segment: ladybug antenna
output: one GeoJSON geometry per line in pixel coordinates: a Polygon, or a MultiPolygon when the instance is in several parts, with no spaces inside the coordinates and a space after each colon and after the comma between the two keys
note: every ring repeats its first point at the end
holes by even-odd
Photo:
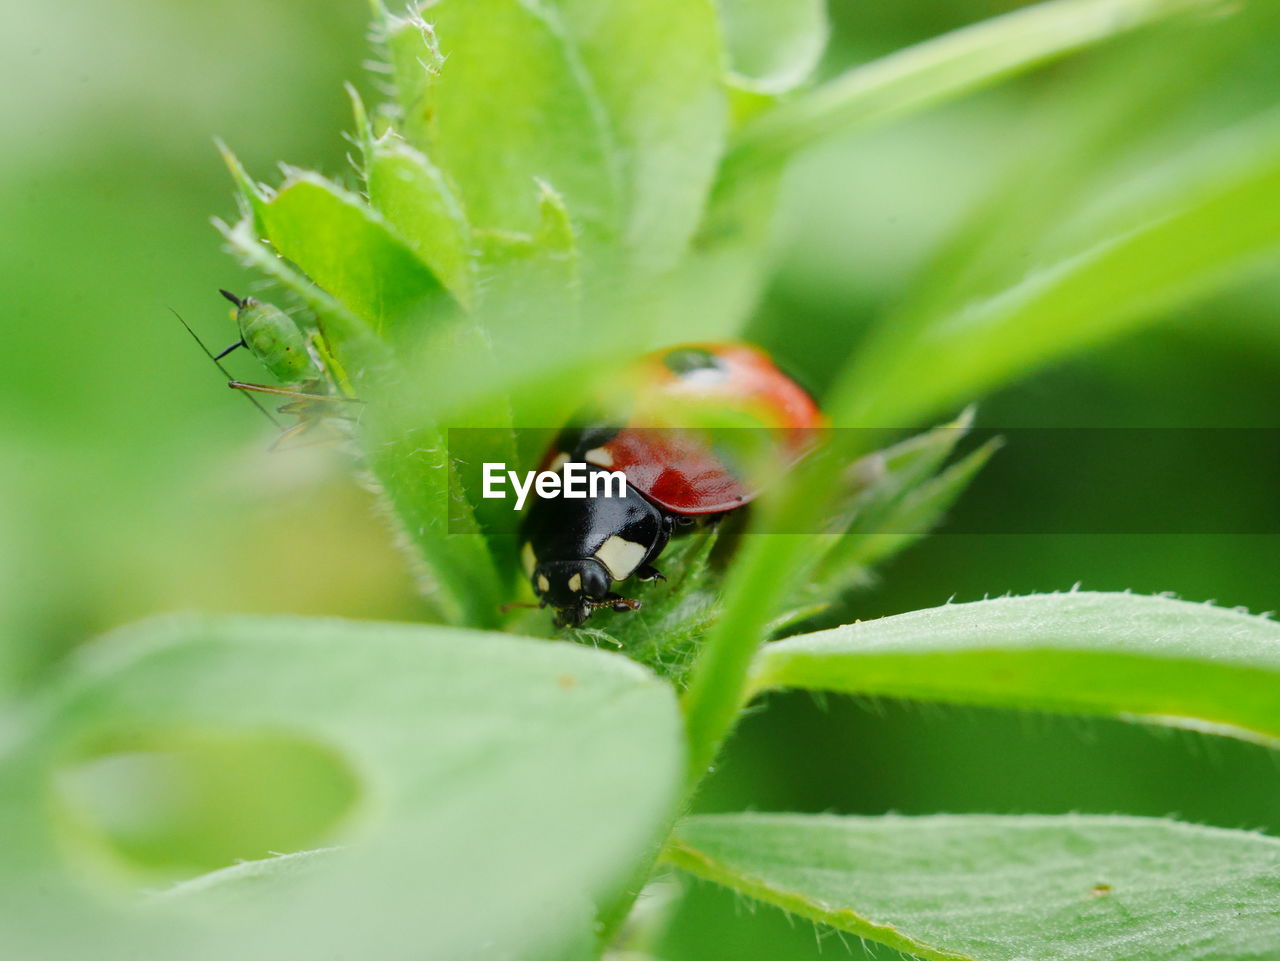
{"type": "MultiPolygon", "coordinates": [[[[220,357],[225,355],[226,351],[221,355],[215,356],[207,347],[190,326],[173,307],[168,307],[169,311],[173,314],[196,342],[205,354],[229,381],[233,380],[230,374],[223,366],[220,361],[220,357]]],[[[247,392],[242,392],[246,398],[258,408],[269,421],[278,428],[283,429],[283,425],[257,399],[247,392]]],[[[239,346],[241,341],[232,347],[239,346]]],[[[231,296],[222,291],[224,295],[231,296]]]]}
{"type": "Polygon", "coordinates": [[[225,289],[220,289],[219,293],[238,308],[242,310],[245,305],[245,301],[238,297],[234,294],[225,289]]]}
{"type": "Polygon", "coordinates": [[[530,602],[517,602],[505,603],[499,607],[499,612],[505,614],[516,609],[540,609],[543,605],[530,602]]]}

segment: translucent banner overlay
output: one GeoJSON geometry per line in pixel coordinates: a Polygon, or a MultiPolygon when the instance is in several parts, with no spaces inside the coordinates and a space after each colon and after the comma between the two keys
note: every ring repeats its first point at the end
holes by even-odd
{"type": "MultiPolygon", "coordinates": [[[[1011,494],[1002,510],[969,506],[961,491],[937,530],[967,534],[1280,534],[1280,428],[939,428],[917,436],[902,430],[861,429],[827,430],[821,434],[736,427],[705,427],[684,430],[628,428],[625,436],[610,436],[608,431],[566,435],[558,429],[449,429],[448,451],[452,468],[448,505],[450,533],[474,532],[478,524],[489,534],[514,534],[537,497],[537,473],[554,469],[563,476],[561,448],[572,450],[589,474],[653,455],[622,471],[632,481],[630,495],[717,506],[736,489],[762,497],[797,478],[793,462],[841,450],[876,451],[838,466],[842,488],[820,521],[808,530],[754,528],[762,533],[810,533],[844,529],[840,519],[870,522],[871,504],[879,504],[875,530],[895,534],[922,533],[930,526],[913,520],[911,511],[883,511],[884,501],[913,495],[931,476],[991,443],[1000,446],[971,483],[1011,494]],[[1189,504],[1182,479],[1190,472],[1208,476],[1215,496],[1189,504]],[[1041,512],[1026,491],[1052,490],[1056,505],[1041,512]],[[1070,491],[1071,511],[1061,510],[1062,490],[1070,491]],[[515,510],[520,486],[527,490],[523,510],[515,510]],[[485,498],[486,464],[490,491],[505,496],[485,498]],[[925,461],[934,469],[917,476],[925,461]],[[945,461],[932,463],[952,448],[945,461]]],[[[551,497],[555,481],[541,485],[551,497]]]]}

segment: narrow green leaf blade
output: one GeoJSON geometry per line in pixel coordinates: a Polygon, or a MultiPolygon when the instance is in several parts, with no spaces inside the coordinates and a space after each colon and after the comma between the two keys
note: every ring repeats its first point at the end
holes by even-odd
{"type": "MultiPolygon", "coordinates": [[[[287,618],[169,618],[126,629],[90,648],[51,697],[8,733],[0,771],[0,831],[6,858],[0,872],[0,925],[14,957],[185,958],[344,956],[372,959],[581,957],[577,946],[591,943],[591,897],[608,897],[665,826],[680,771],[679,724],[671,689],[624,658],[571,645],[451,628],[287,618]],[[330,840],[338,850],[228,869],[140,907],[119,888],[93,888],[93,845],[48,796],[60,765],[114,744],[132,745],[186,731],[214,733],[225,742],[272,731],[325,748],[358,782],[357,807],[330,840]]],[[[226,787],[220,806],[235,810],[237,791],[268,793],[280,787],[270,779],[226,787]]],[[[138,782],[134,804],[157,789],[138,782]]]]}
{"type": "Polygon", "coordinates": [[[842,381],[833,401],[855,423],[890,423],[913,418],[975,394],[1070,353],[1130,331],[1175,306],[1239,278],[1245,272],[1280,256],[1280,114],[1272,113],[1247,123],[1160,170],[1144,172],[1137,194],[1062,249],[1033,251],[1033,266],[1023,274],[958,303],[945,298],[885,320],[842,381]],[[908,373],[929,370],[927,379],[908,373]]]}
{"type": "Polygon", "coordinates": [[[1280,939],[1280,840],[1252,833],[1195,826],[1162,819],[1096,816],[1001,816],[855,817],[750,814],[694,817],[680,825],[667,857],[680,868],[786,910],[931,961],[1083,961],[1260,961],[1273,956],[1280,939]]]}
{"type": "Polygon", "coordinates": [[[992,439],[945,469],[939,474],[907,492],[884,513],[873,526],[858,525],[844,540],[838,551],[823,560],[824,569],[838,580],[848,577],[849,567],[866,569],[900,552],[935,528],[1000,446],[998,439],[992,439]]]}
{"type": "Polygon", "coordinates": [[[753,689],[806,688],[957,703],[1113,716],[1216,732],[1280,748],[1280,623],[1234,610],[1160,597],[1073,591],[954,604],[844,626],[766,645],[758,654],[753,672],[753,689]]]}
{"type": "Polygon", "coordinates": [[[801,97],[764,114],[741,129],[727,163],[736,174],[783,163],[798,152],[827,137],[871,126],[961,95],[1056,58],[1188,10],[1212,8],[1214,0],[1050,0],[952,32],[853,69],[801,97]]]}

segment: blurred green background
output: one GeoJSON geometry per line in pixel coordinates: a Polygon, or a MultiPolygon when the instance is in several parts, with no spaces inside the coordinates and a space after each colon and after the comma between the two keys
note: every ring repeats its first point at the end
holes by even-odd
{"type": "MultiPolygon", "coordinates": [[[[246,293],[253,283],[222,251],[208,218],[233,215],[231,189],[211,138],[224,137],[260,177],[280,161],[345,174],[346,79],[368,87],[365,4],[351,0],[215,0],[202,4],[125,0],[112,5],[34,5],[6,11],[0,41],[6,148],[0,156],[0,285],[5,293],[0,415],[0,692],[28,691],[48,677],[68,650],[97,633],[151,613],[175,610],[273,611],[409,619],[425,610],[370,496],[345,472],[338,452],[321,448],[269,454],[270,428],[226,387],[170,313],[177,309],[213,347],[234,339],[218,286],[246,293]]],[[[901,301],[942,240],[1012,178],[1039,172],[1043,216],[1086,202],[1080,183],[1106,182],[1275,105],[1280,15],[1261,4],[1127,40],[907,122],[823,147],[789,172],[776,241],[776,271],[750,333],[819,390],[871,319],[901,301]]],[[[1094,812],[1173,814],[1196,822],[1280,830],[1280,772],[1269,753],[1242,744],[1113,724],[795,695],[771,698],[768,725],[748,719],[698,802],[703,810],[1094,812]]],[[[1223,294],[1185,307],[1160,326],[1044,371],[983,401],[978,420],[986,426],[1280,427],[1280,286],[1272,264],[1223,294]]],[[[957,535],[943,531],[894,561],[848,613],[864,618],[990,594],[1066,589],[1161,591],[1260,611],[1280,608],[1280,535],[957,535]]],[[[729,895],[695,887],[664,946],[665,958],[806,958],[819,950],[811,927],[764,908],[750,914],[729,895]]],[[[924,0],[908,5],[834,1],[829,72],[1017,5],[995,0],[924,0]]],[[[965,498],[969,517],[1027,506],[1068,529],[1074,492],[1091,465],[1032,491],[978,482],[965,498]]],[[[1177,497],[1187,511],[1219,492],[1188,446],[1177,497]]],[[[1240,503],[1243,516],[1271,509],[1280,479],[1240,503]]]]}

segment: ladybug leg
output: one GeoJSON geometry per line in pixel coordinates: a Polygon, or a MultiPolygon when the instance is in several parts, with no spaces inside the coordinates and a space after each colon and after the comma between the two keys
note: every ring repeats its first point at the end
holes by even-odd
{"type": "Polygon", "coordinates": [[[642,606],[640,601],[623,597],[615,593],[608,593],[600,600],[593,603],[593,607],[608,607],[617,612],[633,611],[638,609],[642,606]]]}
{"type": "Polygon", "coordinates": [[[650,564],[643,564],[637,568],[633,575],[640,581],[652,581],[657,580],[666,581],[667,577],[650,564]]]}

